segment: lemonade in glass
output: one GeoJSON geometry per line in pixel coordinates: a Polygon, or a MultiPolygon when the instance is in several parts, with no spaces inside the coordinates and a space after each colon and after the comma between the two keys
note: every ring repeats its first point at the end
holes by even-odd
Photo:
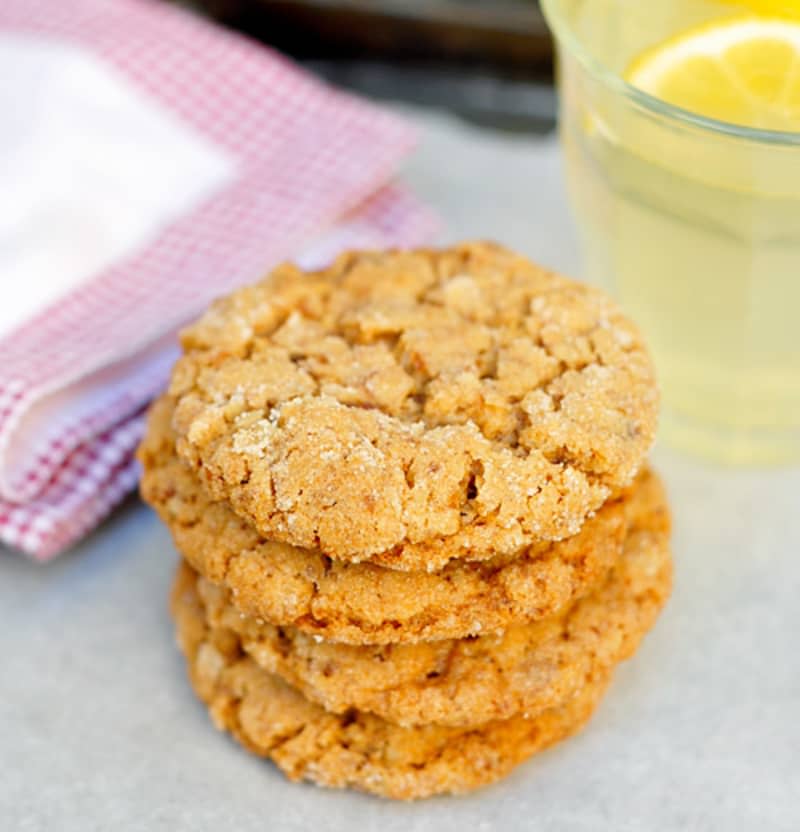
{"type": "Polygon", "coordinates": [[[658,365],[663,395],[662,431],[670,443],[725,461],[739,463],[784,462],[800,459],[800,3],[793,0],[752,0],[746,3],[672,0],[542,0],[559,45],[562,139],[567,161],[568,183],[583,239],[588,276],[610,288],[643,329],[658,365]]]}

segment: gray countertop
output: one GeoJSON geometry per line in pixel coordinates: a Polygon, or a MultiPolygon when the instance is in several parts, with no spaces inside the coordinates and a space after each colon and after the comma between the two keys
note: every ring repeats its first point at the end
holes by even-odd
{"type": "MultiPolygon", "coordinates": [[[[49,566],[38,566],[13,553],[0,550],[0,760],[0,829],[17,830],[300,830],[496,830],[799,830],[800,822],[800,470],[736,471],[707,466],[659,447],[654,458],[670,489],[675,517],[676,587],[671,604],[637,656],[619,670],[609,695],[586,732],[524,765],[502,783],[469,796],[406,805],[289,783],[270,765],[250,756],[214,729],[188,688],[166,609],[166,594],[176,558],[167,533],[152,515],[133,498],[87,541],[49,566]]],[[[576,272],[576,251],[561,186],[559,154],[554,143],[482,133],[435,116],[416,114],[424,131],[422,146],[407,168],[405,178],[448,219],[447,237],[496,237],[555,267],[576,272]]]]}

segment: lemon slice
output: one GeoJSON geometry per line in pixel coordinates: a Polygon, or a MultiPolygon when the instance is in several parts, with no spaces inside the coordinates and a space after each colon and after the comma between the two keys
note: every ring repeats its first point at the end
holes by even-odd
{"type": "Polygon", "coordinates": [[[773,15],[783,17],[787,16],[800,17],[800,5],[797,0],[725,0],[728,4],[746,8],[751,11],[761,15],[773,15]]]}
{"type": "Polygon", "coordinates": [[[800,22],[782,18],[749,16],[718,20],[687,31],[644,53],[635,60],[625,75],[631,84],[664,101],[701,115],[738,125],[771,130],[800,132],[800,22]]]}

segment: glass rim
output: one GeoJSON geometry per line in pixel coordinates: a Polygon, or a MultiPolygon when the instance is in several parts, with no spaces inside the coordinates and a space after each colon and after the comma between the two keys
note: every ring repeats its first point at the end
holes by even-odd
{"type": "Polygon", "coordinates": [[[779,131],[738,125],[701,115],[664,101],[634,86],[589,53],[584,47],[574,29],[562,13],[563,0],[540,0],[546,20],[560,48],[565,47],[585,69],[612,89],[639,106],[660,116],[681,122],[732,138],[775,146],[800,147],[800,132],[779,131]]]}

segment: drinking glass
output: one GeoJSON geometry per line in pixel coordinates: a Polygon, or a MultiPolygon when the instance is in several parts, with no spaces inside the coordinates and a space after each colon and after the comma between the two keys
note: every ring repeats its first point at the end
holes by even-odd
{"type": "Polygon", "coordinates": [[[624,80],[625,69],[644,51],[695,25],[732,14],[729,4],[699,0],[541,0],[558,45],[561,104],[560,128],[571,200],[579,226],[588,278],[609,288],[642,329],[656,361],[663,395],[662,434],[669,443],[730,463],[774,463],[800,459],[800,133],[773,132],[731,125],[685,111],[637,90],[624,80]]]}

